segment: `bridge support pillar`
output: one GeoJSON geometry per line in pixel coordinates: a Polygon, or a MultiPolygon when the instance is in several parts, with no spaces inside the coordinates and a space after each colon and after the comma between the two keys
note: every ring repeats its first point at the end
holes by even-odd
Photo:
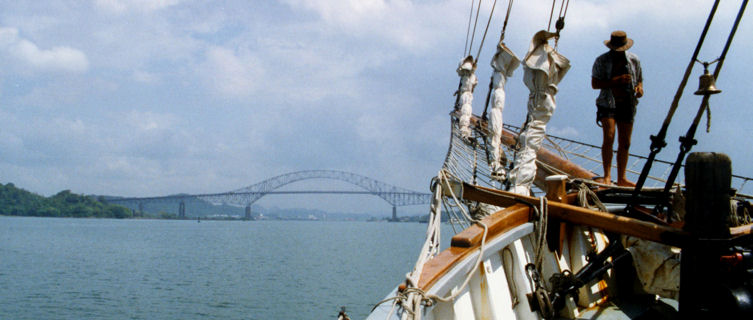
{"type": "Polygon", "coordinates": [[[398,221],[396,211],[396,206],[393,205],[392,210],[392,217],[391,221],[396,222],[398,221]]]}
{"type": "Polygon", "coordinates": [[[251,207],[249,203],[245,208],[245,214],[244,219],[247,220],[251,220],[251,207]]]}
{"type": "Polygon", "coordinates": [[[138,205],[138,210],[139,216],[143,217],[144,215],[143,203],[139,202],[138,205]]]}
{"type": "Polygon", "coordinates": [[[185,202],[183,201],[181,201],[179,205],[179,212],[178,217],[182,219],[186,217],[185,212],[185,202]]]}

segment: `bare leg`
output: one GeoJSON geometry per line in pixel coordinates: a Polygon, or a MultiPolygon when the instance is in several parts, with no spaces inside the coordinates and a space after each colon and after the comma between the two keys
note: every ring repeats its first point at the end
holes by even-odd
{"type": "Polygon", "coordinates": [[[613,118],[603,117],[601,120],[603,132],[602,157],[604,173],[604,183],[611,184],[611,167],[613,152],[613,147],[615,132],[615,121],[613,118]]]}
{"type": "Polygon", "coordinates": [[[631,142],[631,138],[633,123],[621,122],[617,122],[618,139],[617,162],[617,174],[618,172],[617,186],[623,186],[634,187],[636,184],[626,179],[626,170],[629,154],[629,150],[631,142]]]}

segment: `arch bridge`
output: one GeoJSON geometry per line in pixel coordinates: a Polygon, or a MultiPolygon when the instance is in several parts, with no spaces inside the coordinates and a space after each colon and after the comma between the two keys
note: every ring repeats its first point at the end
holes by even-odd
{"type": "Polygon", "coordinates": [[[227,192],[207,194],[185,194],[156,197],[122,198],[113,198],[107,199],[108,202],[120,204],[133,208],[138,207],[139,211],[143,211],[143,204],[154,202],[171,202],[180,201],[179,210],[179,217],[185,217],[185,200],[197,199],[205,201],[216,205],[225,204],[246,208],[245,214],[246,218],[250,218],[250,209],[251,205],[266,195],[275,194],[369,194],[379,197],[393,206],[392,219],[397,220],[396,207],[401,206],[429,204],[431,200],[431,194],[411,190],[391,185],[365,176],[343,171],[329,170],[306,170],[293,172],[276,176],[246,187],[227,192]],[[327,179],[343,181],[355,185],[364,191],[328,191],[316,190],[294,191],[276,191],[282,187],[299,181],[313,179],[327,179]]]}

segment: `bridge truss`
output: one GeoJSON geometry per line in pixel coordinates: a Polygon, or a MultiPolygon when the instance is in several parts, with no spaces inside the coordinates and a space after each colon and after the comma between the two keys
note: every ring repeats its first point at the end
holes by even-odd
{"type": "MultiPolygon", "coordinates": [[[[348,172],[332,170],[305,170],[279,175],[250,186],[227,192],[208,194],[185,194],[156,197],[122,198],[109,198],[108,202],[120,204],[133,208],[147,203],[158,202],[173,202],[178,201],[182,202],[192,199],[199,199],[216,205],[223,204],[249,208],[254,203],[266,195],[273,194],[367,194],[379,197],[393,206],[393,218],[395,218],[395,207],[402,206],[430,204],[432,194],[419,192],[395,186],[364,176],[348,172]],[[278,189],[291,183],[312,179],[326,179],[343,181],[359,187],[364,191],[324,191],[320,190],[304,191],[275,191],[278,189]]],[[[180,210],[184,210],[184,203],[180,210]]]]}

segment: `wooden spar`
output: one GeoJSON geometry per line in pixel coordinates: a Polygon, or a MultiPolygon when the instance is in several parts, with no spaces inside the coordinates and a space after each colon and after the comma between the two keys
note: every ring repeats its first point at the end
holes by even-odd
{"type": "MultiPolygon", "coordinates": [[[[600,228],[606,231],[618,233],[665,244],[680,246],[689,238],[688,233],[680,229],[651,223],[635,219],[604,212],[592,210],[564,203],[548,202],[548,212],[550,217],[560,219],[574,224],[600,228]]],[[[462,198],[467,200],[487,203],[493,205],[506,207],[511,205],[523,203],[535,206],[539,206],[539,198],[524,196],[508,192],[463,183],[462,198]]]]}
{"type": "Polygon", "coordinates": [[[746,224],[748,225],[744,225],[730,228],[730,233],[732,237],[736,237],[749,235],[753,234],[753,224],[746,224]]]}
{"type": "MultiPolygon", "coordinates": [[[[540,148],[537,154],[537,160],[568,174],[570,178],[592,179],[596,174],[572,162],[562,158],[556,154],[544,148],[540,148]]],[[[506,129],[502,130],[501,143],[509,147],[514,147],[517,143],[518,135],[506,129]]],[[[547,171],[539,165],[534,183],[541,188],[545,190],[545,177],[555,173],[547,171]]],[[[471,124],[482,130],[488,130],[488,123],[474,114],[471,118],[471,124]]],[[[455,111],[455,116],[459,117],[459,111],[455,111]]]]}
{"type": "MultiPolygon", "coordinates": [[[[572,178],[592,179],[596,174],[588,170],[583,168],[572,162],[564,159],[552,152],[544,148],[540,148],[537,154],[537,160],[555,168],[563,172],[565,172],[572,178]]],[[[517,142],[517,135],[510,131],[505,129],[502,134],[502,143],[508,146],[514,146],[517,142]]],[[[538,186],[544,185],[544,179],[546,175],[537,174],[536,181],[538,186]]]]}

